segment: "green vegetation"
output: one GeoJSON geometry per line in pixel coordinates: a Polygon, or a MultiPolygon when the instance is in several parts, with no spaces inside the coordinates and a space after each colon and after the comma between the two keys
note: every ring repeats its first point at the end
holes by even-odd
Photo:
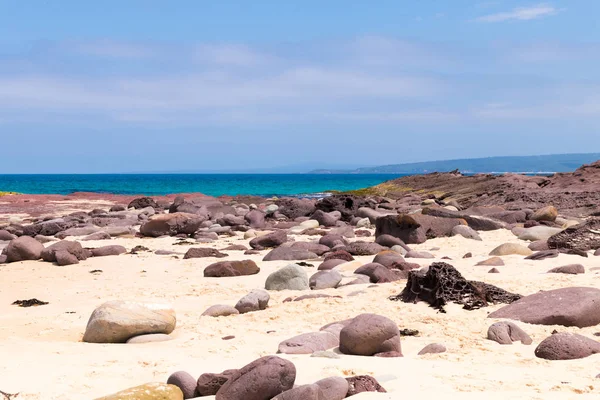
{"type": "Polygon", "coordinates": [[[21,193],[14,192],[10,192],[0,191],[0,196],[13,195],[17,195],[21,193]]]}

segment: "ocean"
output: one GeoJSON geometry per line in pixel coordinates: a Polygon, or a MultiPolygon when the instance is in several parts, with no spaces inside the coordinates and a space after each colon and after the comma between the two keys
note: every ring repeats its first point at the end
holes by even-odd
{"type": "Polygon", "coordinates": [[[212,196],[229,195],[252,195],[268,197],[275,196],[324,197],[330,191],[341,191],[354,190],[376,185],[385,181],[403,176],[402,174],[233,174],[92,174],[48,175],[0,175],[0,192],[14,192],[30,194],[69,194],[75,192],[88,192],[130,195],[160,195],[197,192],[212,196]]]}

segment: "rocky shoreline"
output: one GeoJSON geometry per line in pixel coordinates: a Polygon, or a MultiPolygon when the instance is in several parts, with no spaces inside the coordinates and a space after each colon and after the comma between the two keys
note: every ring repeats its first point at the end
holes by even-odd
{"type": "Polygon", "coordinates": [[[599,323],[600,218],[596,218],[600,162],[569,173],[551,177],[495,176],[464,177],[454,173],[407,177],[372,188],[366,195],[337,194],[321,199],[237,197],[215,198],[198,194],[146,197],[77,193],[68,196],[14,195],[0,197],[0,277],[5,285],[0,295],[0,310],[6,321],[0,329],[0,352],[54,368],[48,378],[68,382],[57,388],[31,382],[5,359],[0,365],[0,391],[20,394],[19,398],[186,399],[251,400],[340,399],[356,395],[358,399],[384,399],[419,393],[430,395],[498,393],[498,398],[536,398],[550,387],[556,398],[569,398],[573,394],[597,396],[595,363],[600,345],[595,339],[599,323]],[[476,364],[482,378],[456,372],[456,365],[470,370],[476,364]],[[490,365],[493,359],[502,359],[506,367],[490,365]]]}

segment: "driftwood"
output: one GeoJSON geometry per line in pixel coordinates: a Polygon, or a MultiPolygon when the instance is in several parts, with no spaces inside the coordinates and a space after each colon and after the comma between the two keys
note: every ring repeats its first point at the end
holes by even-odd
{"type": "Polygon", "coordinates": [[[490,303],[511,303],[522,297],[518,294],[514,294],[492,285],[483,282],[466,280],[453,266],[442,262],[432,263],[427,272],[412,270],[409,274],[407,284],[403,291],[398,295],[389,298],[390,300],[416,303],[421,300],[428,303],[433,307],[444,313],[444,306],[450,302],[462,304],[464,309],[472,310],[487,306],[490,303]]]}

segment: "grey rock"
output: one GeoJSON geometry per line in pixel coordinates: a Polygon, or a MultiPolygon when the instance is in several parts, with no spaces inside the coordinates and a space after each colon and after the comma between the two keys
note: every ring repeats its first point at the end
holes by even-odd
{"type": "Polygon", "coordinates": [[[503,345],[508,345],[513,343],[519,341],[523,344],[528,345],[532,344],[532,340],[530,336],[517,325],[515,323],[507,321],[503,321],[492,324],[489,328],[487,334],[487,338],[503,345]]]}
{"type": "Polygon", "coordinates": [[[305,290],[310,289],[307,275],[303,267],[296,264],[290,264],[270,274],[267,278],[265,284],[265,288],[268,290],[305,290]]]}
{"type": "Polygon", "coordinates": [[[311,289],[315,290],[331,288],[335,288],[340,283],[342,279],[342,274],[335,270],[326,270],[324,271],[319,271],[312,275],[309,280],[309,285],[311,289]]]}
{"type": "Polygon", "coordinates": [[[249,312],[263,310],[267,308],[270,297],[269,293],[267,291],[259,289],[255,289],[240,299],[234,307],[242,314],[249,312]]]}

